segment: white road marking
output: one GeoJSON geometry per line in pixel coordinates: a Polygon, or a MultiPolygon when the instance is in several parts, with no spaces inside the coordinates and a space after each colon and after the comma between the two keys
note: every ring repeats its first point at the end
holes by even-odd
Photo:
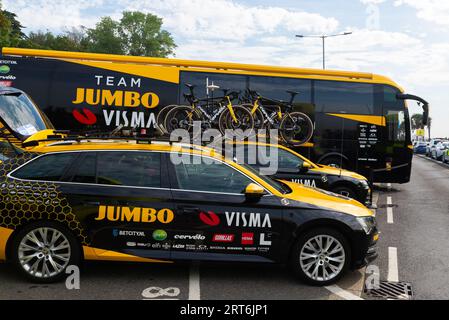
{"type": "Polygon", "coordinates": [[[336,285],[331,285],[333,286],[326,286],[325,288],[331,292],[346,300],[364,300],[364,299],[348,291],[342,289],[336,285]]]}
{"type": "Polygon", "coordinates": [[[180,289],[175,287],[164,288],[156,287],[150,287],[142,291],[143,300],[178,300],[178,298],[174,298],[180,295],[180,289]],[[170,298],[159,298],[165,296],[170,298]]]}
{"type": "Polygon", "coordinates": [[[398,269],[398,267],[397,248],[393,247],[389,247],[388,250],[388,275],[387,280],[390,282],[399,282],[398,269]]]}
{"type": "Polygon", "coordinates": [[[189,295],[188,299],[191,300],[201,300],[200,297],[200,282],[199,267],[198,263],[192,263],[190,267],[189,278],[189,295]]]}
{"type": "Polygon", "coordinates": [[[394,223],[393,212],[393,208],[390,206],[393,204],[392,199],[392,197],[388,196],[387,199],[387,222],[388,224],[392,224],[394,223]]]}

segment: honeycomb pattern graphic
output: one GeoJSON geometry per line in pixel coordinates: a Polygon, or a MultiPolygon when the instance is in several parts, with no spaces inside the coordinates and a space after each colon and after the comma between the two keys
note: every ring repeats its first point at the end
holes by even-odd
{"type": "Polygon", "coordinates": [[[0,226],[11,229],[15,229],[19,226],[37,220],[48,220],[61,222],[71,229],[84,245],[89,245],[89,240],[80,222],[74,213],[65,196],[61,193],[56,184],[52,183],[21,181],[7,178],[8,173],[36,156],[36,154],[30,153],[25,153],[21,155],[0,163],[0,226]]]}

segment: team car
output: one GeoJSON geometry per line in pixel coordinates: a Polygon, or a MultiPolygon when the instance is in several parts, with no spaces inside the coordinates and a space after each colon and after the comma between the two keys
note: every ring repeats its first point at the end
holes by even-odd
{"type": "Polygon", "coordinates": [[[275,179],[289,181],[302,184],[309,187],[324,189],[334,193],[354,199],[366,205],[370,205],[371,193],[370,185],[367,179],[363,176],[354,172],[334,167],[316,164],[311,161],[300,154],[280,144],[272,144],[257,142],[245,141],[247,142],[233,142],[234,148],[234,156],[237,156],[239,146],[243,148],[241,151],[242,156],[238,160],[250,165],[262,174],[266,174],[275,179]],[[260,169],[269,167],[275,165],[276,170],[265,172],[260,169]]]}
{"type": "Polygon", "coordinates": [[[1,134],[3,159],[0,164],[0,259],[12,263],[18,271],[32,281],[46,283],[61,280],[69,266],[81,264],[83,260],[103,260],[163,263],[186,260],[247,262],[288,264],[299,278],[312,285],[327,285],[336,281],[348,270],[361,268],[377,257],[378,231],[373,213],[357,201],[286,181],[276,181],[260,175],[250,167],[225,157],[211,149],[192,145],[180,145],[143,138],[115,138],[69,136],[65,133],[51,129],[38,130],[46,121],[28,120],[40,114],[30,104],[14,104],[15,108],[3,108],[0,120],[3,129],[1,134]]]}

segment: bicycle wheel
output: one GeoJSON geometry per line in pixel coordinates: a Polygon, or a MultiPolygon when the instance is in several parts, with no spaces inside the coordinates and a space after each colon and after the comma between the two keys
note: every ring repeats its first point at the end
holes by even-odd
{"type": "Polygon", "coordinates": [[[177,129],[182,129],[186,130],[191,133],[193,132],[193,126],[195,121],[201,121],[201,120],[197,113],[189,106],[177,106],[168,111],[164,121],[164,127],[167,131],[167,133],[170,133],[177,129]]]}
{"type": "Polygon", "coordinates": [[[307,142],[311,139],[314,130],[312,121],[306,114],[299,112],[294,112],[290,113],[287,113],[283,118],[280,124],[279,134],[284,142],[293,146],[299,146],[307,142]]]}
{"type": "Polygon", "coordinates": [[[165,119],[168,112],[172,109],[178,105],[169,105],[161,109],[157,115],[156,119],[157,129],[163,134],[167,134],[168,132],[165,127],[165,119]]]}
{"type": "MultiPolygon", "coordinates": [[[[269,129],[268,127],[270,123],[267,120],[267,123],[265,123],[265,117],[259,107],[252,115],[254,119],[254,129],[258,130],[261,129],[269,129]]],[[[247,109],[251,112],[253,109],[255,107],[251,104],[242,104],[239,106],[241,106],[247,109]]]]}
{"type": "Polygon", "coordinates": [[[234,120],[228,108],[224,111],[222,113],[219,120],[219,129],[224,136],[226,130],[235,130],[240,129],[243,131],[249,130],[254,134],[254,119],[251,113],[247,108],[240,106],[233,106],[233,110],[236,117],[237,121],[234,120]]]}

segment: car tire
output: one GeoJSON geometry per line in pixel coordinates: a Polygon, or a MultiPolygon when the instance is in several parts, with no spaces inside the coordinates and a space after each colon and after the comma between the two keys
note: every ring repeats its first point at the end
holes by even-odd
{"type": "Polygon", "coordinates": [[[12,244],[11,259],[18,272],[33,282],[40,283],[51,283],[60,281],[65,276],[67,267],[72,265],[79,266],[81,261],[81,248],[78,241],[69,229],[58,223],[50,221],[42,221],[28,224],[15,235],[12,244]]]}
{"type": "Polygon", "coordinates": [[[345,237],[339,232],[333,229],[327,228],[318,228],[307,232],[300,236],[294,246],[290,261],[290,267],[298,278],[302,281],[313,286],[326,286],[337,282],[349,268],[351,257],[350,247],[345,237]],[[329,274],[326,278],[324,270],[329,270],[329,274]],[[330,248],[326,248],[329,243],[328,241],[332,241],[330,248]],[[320,249],[319,239],[323,239],[322,240],[320,249]],[[331,261],[338,259],[338,261],[331,261]]]}
{"type": "Polygon", "coordinates": [[[357,201],[357,194],[352,188],[345,186],[337,186],[333,188],[330,191],[337,194],[345,196],[352,199],[356,199],[357,201]]]}

